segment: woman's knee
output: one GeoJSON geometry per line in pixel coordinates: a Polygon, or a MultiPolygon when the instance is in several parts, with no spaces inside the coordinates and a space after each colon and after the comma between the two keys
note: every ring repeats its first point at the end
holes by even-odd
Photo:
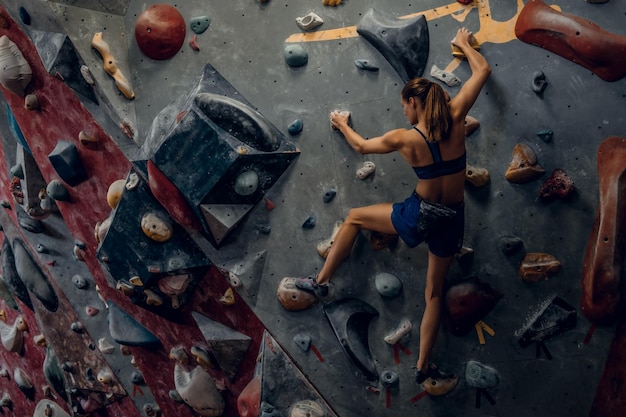
{"type": "Polygon", "coordinates": [[[343,222],[347,224],[356,227],[360,229],[363,223],[362,214],[362,208],[354,208],[350,209],[346,218],[343,222]]]}

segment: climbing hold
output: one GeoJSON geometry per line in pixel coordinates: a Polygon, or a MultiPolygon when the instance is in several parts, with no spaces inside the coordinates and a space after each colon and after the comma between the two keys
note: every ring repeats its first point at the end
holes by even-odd
{"type": "Polygon", "coordinates": [[[153,403],[145,403],[142,407],[142,409],[146,415],[146,417],[161,417],[161,410],[159,406],[157,404],[153,403]]]}
{"type": "Polygon", "coordinates": [[[469,387],[481,389],[488,389],[496,387],[499,382],[499,376],[497,372],[494,368],[485,365],[471,359],[466,365],[465,380],[469,387]]]}
{"type": "Polygon", "coordinates": [[[122,194],[125,188],[126,180],[124,179],[118,179],[110,184],[107,191],[107,197],[106,195],[108,205],[112,209],[116,208],[122,196],[122,194]]]}
{"type": "Polygon", "coordinates": [[[479,120],[469,115],[465,117],[465,136],[468,137],[472,134],[480,127],[480,123],[479,120]]]}
{"type": "Polygon", "coordinates": [[[271,211],[275,208],[275,204],[268,198],[264,198],[264,204],[267,211],[271,211]]]}
{"type": "Polygon", "coordinates": [[[521,279],[525,282],[536,282],[541,280],[545,280],[557,274],[561,269],[561,264],[555,256],[545,253],[528,253],[521,262],[518,272],[521,279]]]}
{"type": "Polygon", "coordinates": [[[131,372],[130,380],[132,384],[142,385],[146,383],[143,376],[141,372],[136,370],[133,370],[132,374],[131,372]]]}
{"type": "Polygon", "coordinates": [[[134,99],[135,95],[129,82],[117,65],[115,60],[111,53],[109,45],[103,38],[102,32],[96,32],[92,39],[91,46],[99,52],[103,59],[103,69],[114,79],[116,87],[128,99],[134,99]]]}
{"type": "Polygon", "coordinates": [[[71,324],[70,329],[76,333],[82,333],[83,331],[83,324],[77,321],[72,323],[71,324]]]}
{"type": "Polygon", "coordinates": [[[373,72],[379,71],[379,67],[373,64],[373,63],[366,59],[358,59],[354,61],[354,62],[357,68],[363,70],[373,72]]]}
{"type": "Polygon", "coordinates": [[[525,144],[519,143],[514,146],[513,153],[513,157],[505,173],[505,178],[512,183],[523,183],[531,181],[537,178],[545,173],[545,170],[538,164],[536,155],[532,148],[525,144]]]}
{"type": "Polygon", "coordinates": [[[549,130],[544,130],[537,132],[536,135],[545,142],[548,143],[549,143],[552,141],[553,137],[553,131],[549,130]]]}
{"type": "Polygon", "coordinates": [[[180,12],[173,6],[161,3],[147,7],[137,18],[135,25],[135,38],[140,49],[147,57],[157,60],[165,60],[171,58],[178,52],[184,41],[186,34],[186,28],[184,19],[180,12]]]}
{"type": "Polygon", "coordinates": [[[545,74],[541,71],[538,71],[533,73],[532,84],[532,88],[534,92],[538,95],[541,95],[546,88],[548,84],[545,74]]]}
{"type": "Polygon", "coordinates": [[[490,176],[488,170],[484,168],[478,168],[467,164],[466,169],[465,180],[475,187],[481,187],[487,184],[490,180],[490,176]]]}
{"type": "Polygon", "coordinates": [[[455,374],[450,374],[446,375],[435,369],[433,372],[431,369],[431,373],[435,372],[437,376],[432,376],[428,378],[421,384],[424,389],[429,395],[434,396],[441,396],[446,394],[450,392],[455,388],[458,383],[459,377],[455,374]]]}
{"type": "Polygon", "coordinates": [[[105,354],[111,354],[115,351],[115,347],[105,338],[101,338],[99,339],[98,340],[98,347],[101,352],[105,354]]]}
{"type": "Polygon", "coordinates": [[[304,222],[302,225],[302,228],[305,229],[312,229],[314,228],[316,224],[316,220],[315,217],[311,216],[309,216],[304,222]]]}
{"type": "Polygon", "coordinates": [[[82,66],[81,64],[80,71],[81,75],[86,82],[90,85],[94,85],[95,83],[91,74],[91,72],[88,66],[83,64],[82,66]]]}
{"type": "Polygon", "coordinates": [[[28,330],[28,326],[24,318],[20,315],[18,315],[12,325],[8,325],[1,321],[0,322],[0,339],[5,349],[10,352],[22,352],[23,344],[23,332],[28,330]]]}
{"type": "Polygon", "coordinates": [[[566,174],[564,170],[558,168],[553,171],[551,176],[543,184],[539,191],[539,196],[542,200],[547,201],[553,199],[565,199],[574,192],[575,186],[573,180],[566,174]]]}
{"type": "Polygon", "coordinates": [[[25,109],[33,111],[38,110],[41,108],[38,96],[35,94],[27,94],[25,98],[25,109]]]}
{"type": "Polygon", "coordinates": [[[313,12],[311,12],[306,15],[301,17],[296,17],[296,22],[301,29],[305,30],[310,31],[318,27],[323,24],[323,20],[320,16],[313,12]]]}
{"type": "Polygon", "coordinates": [[[54,200],[61,201],[70,202],[70,197],[69,193],[64,185],[60,181],[56,180],[53,180],[48,183],[46,187],[46,191],[49,197],[53,198],[54,200]]]}
{"type": "Polygon", "coordinates": [[[460,85],[461,81],[456,75],[451,72],[441,69],[434,64],[431,68],[430,75],[434,78],[438,80],[443,82],[450,87],[454,87],[460,85]]]}
{"type": "Polygon", "coordinates": [[[159,339],[113,302],[109,302],[109,331],[113,339],[118,343],[130,346],[140,346],[148,348],[160,345],[159,339]]]}
{"type": "Polygon", "coordinates": [[[19,10],[19,16],[21,21],[26,25],[30,25],[31,23],[31,19],[30,15],[27,10],[23,7],[20,7],[19,10]]]}
{"type": "Polygon", "coordinates": [[[463,336],[473,329],[475,324],[486,316],[495,306],[503,294],[487,283],[482,281],[476,277],[471,277],[450,287],[446,292],[444,300],[445,318],[448,326],[452,334],[459,336],[463,336]]]}
{"type": "Polygon", "coordinates": [[[335,197],[337,192],[336,189],[332,188],[330,188],[325,191],[323,195],[323,202],[326,203],[330,203],[335,197]]]}
{"type": "MultiPolygon", "coordinates": [[[[462,59],[465,58],[465,55],[460,48],[451,43],[452,55],[456,58],[462,59]]],[[[472,35],[469,40],[470,41],[470,45],[473,49],[478,51],[480,50],[480,46],[477,41],[475,37],[472,35]]]]}
{"type": "Polygon", "coordinates": [[[246,385],[237,398],[237,409],[240,417],[258,417],[261,404],[261,376],[255,375],[246,385]]]}
{"type": "Polygon", "coordinates": [[[396,276],[390,273],[380,272],[375,277],[375,286],[378,292],[382,297],[387,298],[393,298],[397,296],[401,293],[403,286],[402,281],[396,276]]]}
{"type": "Polygon", "coordinates": [[[429,39],[428,26],[425,16],[421,15],[409,18],[400,19],[386,12],[371,8],[365,14],[357,26],[357,32],[378,50],[398,73],[403,82],[407,82],[411,79],[421,77],[424,72],[429,53],[429,39]]]}
{"type": "Polygon", "coordinates": [[[389,370],[383,370],[381,373],[380,377],[382,385],[387,388],[391,388],[396,387],[399,383],[399,376],[396,372],[389,370]]]}
{"type": "Polygon", "coordinates": [[[200,48],[197,42],[197,35],[195,34],[190,38],[189,42],[188,42],[190,47],[195,51],[200,51],[200,48]]]}
{"type": "Polygon", "coordinates": [[[390,345],[395,345],[399,341],[405,336],[410,334],[412,330],[412,325],[411,321],[407,318],[406,318],[401,321],[397,327],[390,332],[384,337],[384,341],[390,345]]]}
{"type": "Polygon", "coordinates": [[[53,312],[57,310],[59,303],[56,293],[49,281],[47,276],[41,269],[37,261],[34,260],[25,243],[19,239],[13,239],[13,248],[15,260],[15,267],[20,278],[28,289],[44,306],[48,311],[53,312]]]}
{"type": "Polygon", "coordinates": [[[271,231],[271,226],[268,224],[256,224],[255,226],[257,230],[263,234],[269,234],[271,231]]]}
{"type": "Polygon", "coordinates": [[[257,190],[259,185],[259,175],[254,169],[250,169],[243,172],[236,177],[234,187],[233,187],[236,193],[242,196],[246,196],[254,194],[257,190]]]}
{"type": "Polygon", "coordinates": [[[48,159],[57,173],[65,182],[71,186],[74,186],[86,179],[87,175],[83,165],[81,161],[80,156],[76,147],[73,143],[61,140],[59,140],[53,150],[48,155],[48,159]]]}
{"type": "Polygon", "coordinates": [[[232,288],[229,287],[224,294],[224,295],[221,296],[219,300],[221,304],[228,305],[232,305],[235,303],[235,299],[234,294],[232,288]]]}
{"type": "Polygon", "coordinates": [[[324,6],[329,6],[334,7],[339,6],[342,2],[342,0],[323,0],[322,2],[324,6]]]}
{"type": "Polygon", "coordinates": [[[518,341],[521,347],[525,347],[534,342],[542,342],[551,337],[562,333],[568,330],[576,327],[577,317],[576,309],[560,297],[556,296],[541,307],[534,317],[522,331],[520,331],[521,335],[518,341]]]}
{"type": "Polygon", "coordinates": [[[207,16],[197,16],[199,17],[195,17],[190,20],[190,27],[194,33],[199,34],[201,34],[207,30],[210,25],[211,21],[209,17],[207,16]]]}
{"type": "Polygon", "coordinates": [[[296,282],[297,278],[285,277],[280,282],[278,286],[277,293],[278,300],[285,309],[289,311],[297,311],[306,309],[311,307],[317,303],[318,299],[315,295],[307,291],[303,291],[296,287],[296,282]]]}
{"type": "Polygon", "coordinates": [[[173,234],[173,228],[169,221],[165,220],[160,214],[150,212],[143,215],[141,221],[141,228],[145,235],[157,242],[164,242],[170,239],[173,234]]]}
{"type": "Polygon", "coordinates": [[[293,340],[296,344],[302,351],[306,352],[310,349],[311,343],[311,338],[309,335],[301,333],[297,333],[293,338],[293,340]]]}
{"type": "Polygon", "coordinates": [[[288,44],[284,51],[284,58],[287,64],[291,67],[300,67],[306,65],[308,61],[308,54],[306,50],[301,45],[297,44],[288,44]]]}
{"type": "Polygon", "coordinates": [[[512,255],[523,249],[524,245],[523,241],[519,238],[515,236],[503,236],[499,238],[498,245],[501,251],[506,255],[512,255]]]}
{"type": "Polygon", "coordinates": [[[288,413],[289,417],[325,417],[326,414],[321,406],[316,402],[312,400],[303,400],[299,401],[292,405],[288,413]]]}
{"type": "Polygon", "coordinates": [[[374,163],[370,161],[365,161],[361,167],[356,171],[356,175],[359,179],[364,180],[374,173],[376,167],[374,163]]]}
{"type": "Polygon", "coordinates": [[[97,308],[92,306],[86,306],[85,309],[86,314],[89,316],[95,316],[101,311],[97,308]]]}
{"type": "Polygon", "coordinates": [[[177,363],[174,370],[174,378],[176,390],[184,402],[196,412],[204,416],[218,416],[222,415],[225,405],[224,400],[217,388],[214,380],[202,367],[198,366],[190,371],[187,371],[177,363]]]}
{"type": "Polygon", "coordinates": [[[293,121],[288,125],[288,132],[292,135],[296,135],[300,133],[302,131],[303,127],[303,122],[301,119],[297,119],[293,121]]]}
{"type": "Polygon", "coordinates": [[[318,253],[322,258],[326,259],[336,236],[344,221],[336,221],[332,233],[330,237],[318,243],[316,248],[318,253]]]}
{"type": "Polygon", "coordinates": [[[24,97],[25,90],[32,78],[32,71],[28,63],[15,43],[12,42],[5,34],[0,37],[0,84],[8,90],[21,97],[24,97]]]}

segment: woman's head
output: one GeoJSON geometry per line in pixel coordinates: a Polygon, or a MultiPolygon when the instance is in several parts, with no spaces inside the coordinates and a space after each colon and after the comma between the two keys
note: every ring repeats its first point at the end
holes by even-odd
{"type": "Polygon", "coordinates": [[[417,100],[423,112],[422,117],[429,132],[429,140],[437,141],[447,138],[452,125],[452,120],[448,104],[449,96],[440,85],[425,78],[415,78],[406,83],[401,93],[401,97],[404,102],[409,103],[413,100],[417,100]]]}

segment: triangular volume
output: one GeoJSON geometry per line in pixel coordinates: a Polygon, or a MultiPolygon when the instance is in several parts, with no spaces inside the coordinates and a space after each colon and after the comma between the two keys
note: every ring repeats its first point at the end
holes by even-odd
{"type": "Polygon", "coordinates": [[[228,275],[231,286],[237,290],[240,296],[244,298],[252,305],[256,305],[257,297],[260,284],[265,268],[267,257],[267,251],[260,251],[247,257],[225,265],[221,267],[228,275]]]}
{"type": "Polygon", "coordinates": [[[241,363],[251,343],[251,338],[241,333],[218,322],[212,320],[196,312],[192,312],[192,315],[203,335],[209,347],[210,352],[226,375],[231,380],[235,377],[238,372],[241,363]]]}
{"type": "Polygon", "coordinates": [[[283,350],[278,343],[266,330],[263,337],[264,342],[261,348],[261,402],[272,406],[275,410],[279,410],[281,415],[323,415],[329,417],[337,417],[335,413],[319,393],[283,350]],[[302,409],[317,410],[317,412],[299,414],[295,409],[302,409]],[[278,387],[289,387],[289,389],[275,389],[278,387]]]}
{"type": "MultiPolygon", "coordinates": [[[[130,3],[130,0],[109,0],[105,1],[99,0],[82,0],[79,2],[71,2],[74,7],[92,10],[104,13],[114,14],[121,16],[125,15],[130,3]]],[[[68,4],[68,0],[50,0],[50,1],[64,5],[68,4]]]]}
{"type": "Polygon", "coordinates": [[[64,34],[35,30],[31,30],[29,33],[46,69],[50,74],[59,78],[75,91],[93,102],[98,103],[92,86],[89,85],[81,73],[81,67],[84,63],[77,52],[72,42],[68,36],[64,34]]]}
{"type": "Polygon", "coordinates": [[[129,346],[137,346],[149,348],[157,347],[161,344],[159,339],[147,329],[114,303],[109,300],[109,316],[108,320],[109,324],[109,331],[113,339],[118,343],[129,346]]]}
{"type": "Polygon", "coordinates": [[[17,152],[16,159],[17,163],[21,168],[22,176],[21,187],[24,197],[22,206],[24,210],[30,217],[35,218],[43,217],[48,212],[41,206],[40,191],[46,188],[47,185],[32,155],[25,150],[22,146],[17,146],[17,152]]]}
{"type": "Polygon", "coordinates": [[[254,205],[247,204],[237,205],[228,204],[224,205],[218,204],[202,204],[200,207],[203,215],[208,227],[209,231],[216,242],[219,245],[234,228],[246,215],[253,207],[254,205]]]}

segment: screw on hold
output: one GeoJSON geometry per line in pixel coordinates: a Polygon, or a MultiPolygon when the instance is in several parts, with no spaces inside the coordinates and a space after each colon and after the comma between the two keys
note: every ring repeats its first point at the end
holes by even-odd
{"type": "Polygon", "coordinates": [[[311,338],[310,336],[305,334],[299,333],[294,336],[293,339],[297,346],[305,352],[307,352],[309,349],[311,345],[311,338]]]}
{"type": "Polygon", "coordinates": [[[547,143],[549,143],[552,141],[554,132],[550,130],[543,130],[536,133],[536,135],[541,139],[547,143]]]}
{"type": "Polygon", "coordinates": [[[541,95],[547,86],[547,81],[545,75],[542,71],[538,71],[533,74],[532,86],[533,90],[537,95],[541,95]]]}
{"type": "Polygon", "coordinates": [[[326,203],[330,203],[335,197],[337,192],[336,191],[334,188],[330,188],[324,192],[323,198],[323,202],[326,203]]]}
{"type": "Polygon", "coordinates": [[[307,229],[311,229],[315,227],[316,221],[315,217],[311,216],[309,216],[302,225],[302,228],[307,229]]]}

